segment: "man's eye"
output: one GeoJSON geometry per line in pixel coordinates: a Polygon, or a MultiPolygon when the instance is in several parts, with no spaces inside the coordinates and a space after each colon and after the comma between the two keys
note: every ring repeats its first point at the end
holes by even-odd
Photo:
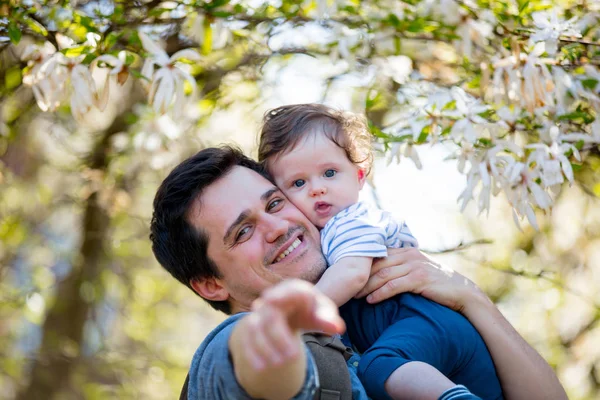
{"type": "Polygon", "coordinates": [[[299,187],[297,188],[304,186],[305,182],[305,180],[301,179],[297,179],[299,180],[296,180],[291,184],[295,187],[299,187]]]}
{"type": "Polygon", "coordinates": [[[282,199],[276,199],[274,200],[268,204],[267,209],[267,211],[271,211],[277,208],[282,204],[284,200],[282,199]]]}
{"type": "Polygon", "coordinates": [[[325,171],[324,176],[330,178],[334,176],[335,176],[336,172],[336,171],[332,169],[329,169],[325,171]]]}
{"type": "Polygon", "coordinates": [[[250,227],[245,227],[241,229],[236,236],[236,241],[240,240],[245,235],[250,231],[250,227]]]}

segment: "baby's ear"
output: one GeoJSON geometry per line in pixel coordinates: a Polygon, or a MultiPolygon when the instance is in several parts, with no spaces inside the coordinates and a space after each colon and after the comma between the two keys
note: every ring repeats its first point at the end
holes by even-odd
{"type": "Polygon", "coordinates": [[[359,167],[357,174],[358,174],[359,188],[362,189],[364,185],[366,178],[366,174],[364,170],[360,168],[359,167]]]}

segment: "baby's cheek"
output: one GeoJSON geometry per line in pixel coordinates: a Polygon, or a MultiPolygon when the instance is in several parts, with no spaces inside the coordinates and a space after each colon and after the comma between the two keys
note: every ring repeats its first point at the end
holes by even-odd
{"type": "Polygon", "coordinates": [[[291,202],[306,216],[310,219],[314,225],[314,220],[313,222],[311,216],[313,210],[313,206],[312,206],[310,201],[300,194],[294,193],[285,194],[291,202]]]}

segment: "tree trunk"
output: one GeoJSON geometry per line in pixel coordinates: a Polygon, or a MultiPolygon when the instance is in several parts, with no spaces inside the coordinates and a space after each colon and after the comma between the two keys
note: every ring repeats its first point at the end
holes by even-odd
{"type": "MultiPolygon", "coordinates": [[[[97,299],[87,300],[81,296],[84,283],[96,283],[107,257],[104,246],[110,223],[109,216],[99,203],[99,194],[94,191],[86,201],[82,225],[83,234],[81,247],[72,264],[72,268],[67,278],[59,283],[55,302],[49,310],[43,325],[43,336],[42,343],[32,369],[29,384],[17,398],[24,400],[39,399],[52,399],[68,387],[71,374],[81,352],[82,347],[84,326],[90,311],[97,299]]],[[[109,164],[110,139],[113,135],[126,129],[126,125],[123,114],[115,120],[95,146],[86,164],[89,168],[105,172],[109,164]]]]}

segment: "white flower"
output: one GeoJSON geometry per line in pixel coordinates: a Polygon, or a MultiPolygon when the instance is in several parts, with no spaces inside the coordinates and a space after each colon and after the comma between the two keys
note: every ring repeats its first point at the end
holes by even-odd
{"type": "Polygon", "coordinates": [[[518,156],[523,152],[512,142],[501,140],[494,140],[494,146],[488,149],[478,149],[465,140],[460,143],[461,147],[461,152],[458,157],[459,161],[458,167],[460,172],[463,171],[465,163],[468,161],[470,165],[470,169],[467,175],[467,186],[458,199],[461,203],[461,210],[465,209],[468,202],[474,198],[474,190],[479,187],[478,209],[480,214],[484,211],[489,212],[491,195],[497,195],[503,186],[507,186],[508,179],[503,175],[513,167],[516,162],[515,157],[506,153],[511,152],[518,156]]]}
{"type": "Polygon", "coordinates": [[[522,74],[520,68],[520,63],[526,59],[526,55],[522,52],[517,55],[513,54],[511,56],[496,60],[493,62],[494,71],[492,83],[492,93],[494,101],[498,103],[507,102],[506,100],[511,101],[519,100],[522,92],[522,74]]]}
{"type": "Polygon", "coordinates": [[[538,57],[542,50],[541,47],[536,45],[533,52],[528,55],[527,60],[522,72],[524,81],[523,89],[521,93],[521,105],[529,111],[533,113],[535,109],[554,105],[554,98],[553,93],[555,86],[552,76],[546,66],[548,61],[538,57]]]}
{"type": "Polygon", "coordinates": [[[232,33],[221,18],[217,18],[211,24],[207,21],[204,14],[198,14],[194,19],[191,29],[191,35],[201,46],[205,45],[206,33],[207,27],[210,28],[210,35],[211,43],[209,44],[211,49],[220,49],[226,46],[232,37],[232,33]]]}
{"type": "Polygon", "coordinates": [[[555,7],[552,12],[542,11],[533,13],[532,15],[535,27],[534,33],[530,37],[530,44],[533,45],[539,42],[544,42],[546,52],[551,56],[555,56],[558,46],[558,39],[562,36],[581,37],[581,33],[577,32],[573,24],[577,18],[574,18],[566,21],[558,17],[555,7]]]}
{"type": "Polygon", "coordinates": [[[527,161],[528,165],[535,161],[535,162],[540,171],[540,179],[545,188],[549,188],[563,183],[565,178],[571,183],[573,183],[574,177],[571,164],[565,154],[571,152],[576,160],[581,161],[581,157],[579,152],[576,147],[569,143],[563,143],[562,140],[564,136],[560,134],[558,126],[551,126],[548,130],[547,136],[549,137],[551,144],[536,143],[525,146],[533,150],[527,161]]]}
{"type": "Polygon", "coordinates": [[[185,49],[177,52],[169,57],[166,52],[155,43],[143,32],[139,32],[139,36],[142,42],[144,49],[151,55],[146,61],[142,69],[142,75],[150,79],[152,83],[150,89],[149,102],[157,113],[165,113],[172,105],[175,113],[181,112],[184,106],[185,94],[184,85],[185,81],[190,83],[192,90],[192,96],[194,95],[196,86],[195,79],[177,62],[182,59],[187,59],[193,61],[200,61],[200,55],[195,51],[191,49],[185,49]],[[158,71],[154,71],[155,66],[159,67],[158,71]]]}
{"type": "Polygon", "coordinates": [[[88,67],[81,64],[81,62],[85,56],[79,56],[79,57],[68,60],[67,67],[70,71],[71,84],[72,88],[71,101],[71,111],[76,120],[81,121],[86,113],[97,103],[97,97],[95,83],[88,67]]]}
{"type": "Polygon", "coordinates": [[[402,156],[409,158],[413,161],[415,165],[418,169],[422,169],[422,164],[419,157],[414,144],[411,142],[406,141],[404,142],[395,142],[392,146],[390,150],[390,157],[388,158],[387,165],[389,165],[392,161],[396,160],[397,163],[400,163],[402,156]]]}
{"type": "Polygon", "coordinates": [[[493,34],[493,26],[488,22],[484,20],[467,18],[466,20],[460,23],[456,32],[461,39],[460,44],[461,53],[469,59],[472,59],[473,43],[480,47],[485,47],[488,43],[488,38],[493,34]]]}
{"type": "Polygon", "coordinates": [[[317,0],[317,15],[319,19],[324,19],[337,12],[337,0],[317,0]]]}
{"type": "Polygon", "coordinates": [[[91,68],[95,68],[99,63],[103,63],[110,68],[110,72],[106,76],[102,91],[98,93],[96,106],[102,111],[104,110],[107,104],[109,96],[110,80],[111,77],[115,77],[117,82],[121,86],[125,84],[129,76],[129,72],[126,63],[126,59],[127,55],[125,51],[120,51],[117,57],[107,54],[100,56],[93,61],[91,68]]]}
{"type": "Polygon", "coordinates": [[[384,76],[389,77],[397,83],[402,84],[406,82],[412,70],[412,61],[409,57],[403,56],[390,56],[383,58],[380,57],[373,60],[373,64],[379,68],[379,72],[384,76]]]}
{"type": "Polygon", "coordinates": [[[451,91],[452,96],[456,102],[456,113],[460,117],[454,124],[451,129],[451,133],[455,138],[460,139],[461,136],[472,143],[476,141],[480,135],[480,125],[489,123],[488,121],[477,114],[488,111],[489,107],[483,104],[478,100],[470,96],[463,90],[455,86],[451,91]]]}
{"type": "Polygon", "coordinates": [[[66,57],[61,53],[58,52],[51,55],[40,67],[32,81],[33,84],[32,89],[38,105],[42,111],[55,111],[59,105],[64,93],[64,89],[68,76],[68,70],[65,65],[66,63],[66,57]]]}
{"type": "Polygon", "coordinates": [[[555,93],[556,107],[556,112],[559,114],[563,114],[567,112],[568,105],[572,102],[571,98],[578,99],[578,90],[576,87],[573,77],[561,68],[556,66],[552,67],[555,86],[554,95],[555,93]]]}
{"type": "Polygon", "coordinates": [[[332,49],[330,53],[331,62],[336,62],[341,57],[351,66],[353,66],[356,60],[356,56],[353,51],[360,56],[367,56],[370,51],[370,45],[365,33],[358,29],[351,29],[342,24],[335,24],[333,31],[334,35],[337,39],[337,46],[332,49]],[[358,49],[354,49],[361,44],[363,44],[358,49]]]}
{"type": "Polygon", "coordinates": [[[53,111],[60,105],[60,101],[63,91],[63,86],[66,79],[66,71],[61,64],[64,60],[63,53],[57,53],[53,45],[46,41],[43,46],[32,44],[25,47],[21,55],[21,60],[27,61],[29,69],[27,73],[23,76],[23,83],[27,86],[31,87],[38,105],[42,111],[53,111]]]}
{"type": "Polygon", "coordinates": [[[428,121],[421,119],[415,119],[410,122],[410,133],[412,134],[413,140],[413,141],[417,142],[424,128],[429,125],[428,121]]]}

